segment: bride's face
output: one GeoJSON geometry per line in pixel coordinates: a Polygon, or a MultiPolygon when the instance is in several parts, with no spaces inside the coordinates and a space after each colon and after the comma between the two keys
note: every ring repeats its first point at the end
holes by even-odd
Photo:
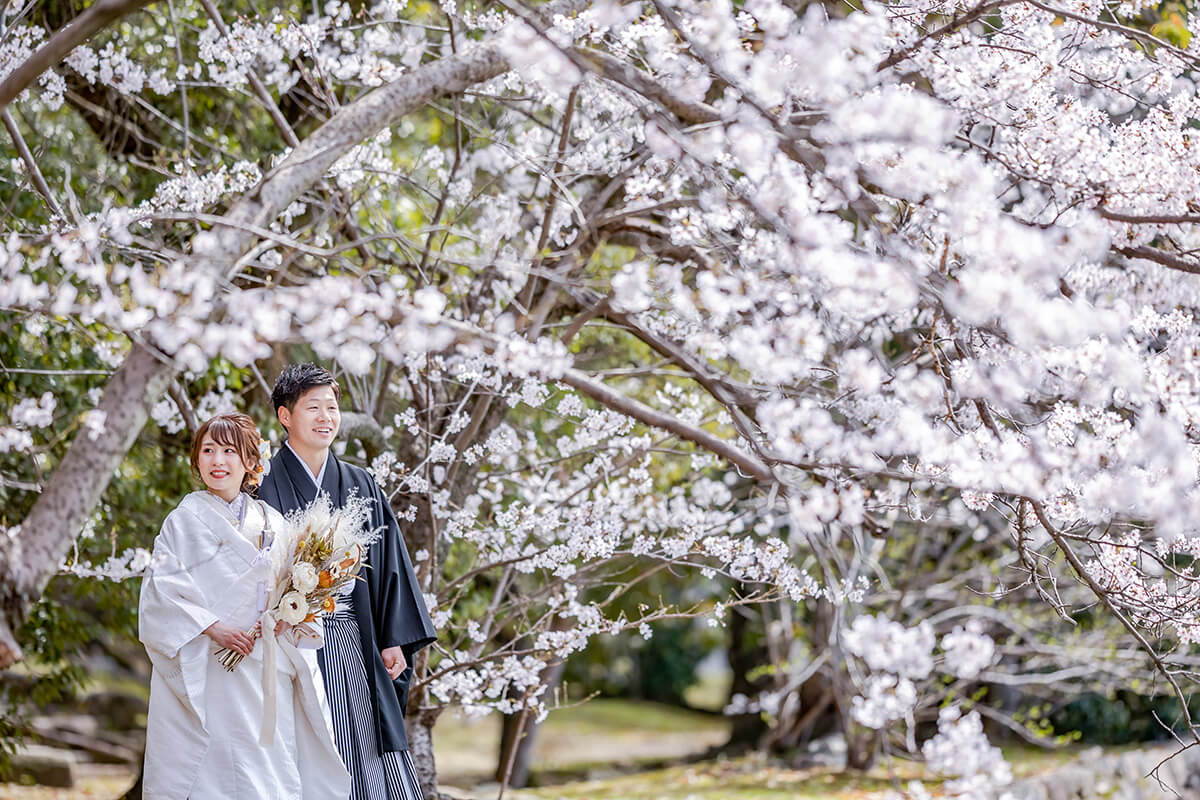
{"type": "Polygon", "coordinates": [[[218,443],[207,433],[202,441],[197,458],[197,465],[201,478],[209,490],[229,501],[238,494],[247,471],[235,446],[218,443]]]}

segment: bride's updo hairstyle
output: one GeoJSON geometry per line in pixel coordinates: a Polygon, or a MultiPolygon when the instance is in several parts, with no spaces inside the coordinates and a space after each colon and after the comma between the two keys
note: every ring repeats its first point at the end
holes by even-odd
{"type": "Polygon", "coordinates": [[[198,460],[202,443],[206,436],[210,436],[216,443],[225,446],[232,446],[238,454],[246,473],[242,482],[241,491],[252,492],[257,488],[263,469],[259,448],[261,437],[256,425],[248,415],[240,413],[228,413],[215,416],[203,423],[196,431],[192,440],[190,452],[190,463],[193,474],[199,479],[200,475],[198,460]]]}

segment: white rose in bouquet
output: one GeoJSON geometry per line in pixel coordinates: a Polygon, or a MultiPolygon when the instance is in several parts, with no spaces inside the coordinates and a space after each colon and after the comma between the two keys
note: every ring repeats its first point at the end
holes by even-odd
{"type": "Polygon", "coordinates": [[[303,595],[306,595],[318,586],[318,574],[316,568],[310,563],[304,561],[293,566],[291,578],[294,589],[303,595]]]}
{"type": "Polygon", "coordinates": [[[308,604],[304,595],[298,591],[290,591],[282,597],[279,606],[279,618],[292,625],[297,625],[303,622],[309,611],[308,604]]]}

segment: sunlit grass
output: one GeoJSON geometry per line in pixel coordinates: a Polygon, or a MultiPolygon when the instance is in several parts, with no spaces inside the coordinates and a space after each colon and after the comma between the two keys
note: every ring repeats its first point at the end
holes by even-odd
{"type": "Polygon", "coordinates": [[[902,761],[877,768],[866,774],[839,773],[825,768],[796,770],[770,763],[764,758],[752,756],[657,770],[603,780],[581,782],[512,793],[513,800],[678,800],[804,800],[820,798],[838,798],[860,800],[883,797],[901,788],[905,782],[919,775],[919,766],[902,761]]]}
{"type": "MultiPolygon", "coordinates": [[[[552,711],[537,734],[534,752],[533,772],[577,773],[584,776],[589,770],[619,767],[629,769],[645,764],[658,764],[702,751],[727,739],[729,724],[724,718],[653,703],[601,698],[552,711]]],[[[494,715],[473,721],[448,712],[436,725],[434,738],[440,776],[456,784],[469,783],[492,775],[495,769],[500,737],[500,718],[494,715]]]]}

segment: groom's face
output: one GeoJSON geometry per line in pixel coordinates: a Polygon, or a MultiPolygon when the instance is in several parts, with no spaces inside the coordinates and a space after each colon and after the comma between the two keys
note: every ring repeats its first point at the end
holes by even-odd
{"type": "Polygon", "coordinates": [[[280,422],[288,432],[288,437],[293,446],[299,445],[310,450],[327,449],[333,442],[340,426],[340,412],[336,395],[331,386],[318,386],[302,394],[291,410],[283,407],[277,411],[280,422]]]}

